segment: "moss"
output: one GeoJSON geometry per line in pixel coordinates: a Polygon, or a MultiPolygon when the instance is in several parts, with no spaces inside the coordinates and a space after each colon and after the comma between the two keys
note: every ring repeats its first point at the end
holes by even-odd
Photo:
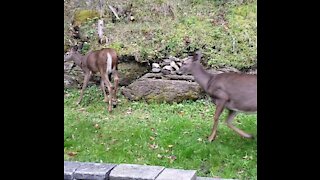
{"type": "Polygon", "coordinates": [[[64,45],[64,53],[66,53],[70,48],[70,46],[66,45],[64,45]]]}
{"type": "Polygon", "coordinates": [[[89,19],[94,19],[99,17],[99,13],[97,11],[91,10],[79,10],[75,12],[74,17],[74,24],[77,25],[81,25],[81,24],[86,22],[89,19]]]}
{"type": "MultiPolygon", "coordinates": [[[[215,1],[199,0],[185,1],[179,0],[175,1],[159,0],[139,0],[134,2],[134,13],[136,20],[130,23],[121,21],[116,23],[111,23],[111,16],[104,17],[105,23],[105,34],[109,41],[108,46],[117,50],[119,54],[135,56],[137,62],[156,62],[171,55],[180,58],[184,58],[196,49],[200,49],[203,53],[202,63],[206,66],[213,68],[226,67],[233,67],[238,69],[249,68],[255,64],[257,60],[257,4],[256,0],[250,0],[243,3],[236,1],[215,1]],[[175,15],[175,20],[165,14],[168,13],[165,7],[170,5],[175,15]]],[[[92,13],[98,18],[98,13],[94,11],[84,10],[76,13],[75,19],[83,23],[81,28],[84,32],[83,34],[89,37],[91,45],[91,49],[101,48],[97,41],[96,26],[95,20],[85,20],[92,17],[92,13]]],[[[124,6],[127,4],[123,2],[118,5],[124,6]]]]}

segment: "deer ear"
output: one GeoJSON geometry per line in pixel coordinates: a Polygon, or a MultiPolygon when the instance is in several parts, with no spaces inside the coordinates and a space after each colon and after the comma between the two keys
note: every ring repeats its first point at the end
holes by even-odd
{"type": "Polygon", "coordinates": [[[73,46],[71,50],[73,51],[77,51],[78,50],[78,46],[76,45],[74,46],[73,46]]]}
{"type": "Polygon", "coordinates": [[[195,51],[193,57],[193,61],[200,61],[200,60],[202,56],[202,54],[200,50],[196,50],[198,51],[195,51]]]}

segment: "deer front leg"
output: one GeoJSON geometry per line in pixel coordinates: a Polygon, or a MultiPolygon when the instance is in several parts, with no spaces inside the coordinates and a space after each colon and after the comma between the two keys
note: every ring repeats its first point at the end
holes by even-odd
{"type": "Polygon", "coordinates": [[[216,109],[214,117],[214,122],[211,134],[208,138],[208,141],[211,142],[211,141],[215,140],[217,133],[217,129],[219,121],[219,118],[222,112],[223,112],[224,106],[226,101],[222,99],[220,99],[215,101],[216,103],[216,109]]]}
{"type": "Polygon", "coordinates": [[[241,130],[237,128],[233,125],[232,126],[232,121],[233,121],[237,113],[236,111],[230,110],[229,109],[229,113],[228,116],[226,120],[227,126],[233,130],[241,136],[245,138],[253,138],[253,135],[248,134],[241,130]]]}
{"type": "Polygon", "coordinates": [[[83,93],[86,88],[87,85],[91,75],[91,72],[85,72],[85,75],[83,85],[81,91],[79,101],[78,99],[77,104],[81,104],[80,103],[83,97],[83,93]]]}
{"type": "Polygon", "coordinates": [[[108,98],[105,90],[105,85],[103,80],[101,77],[100,83],[100,87],[102,91],[104,96],[104,100],[102,101],[107,102],[108,102],[108,98]]]}

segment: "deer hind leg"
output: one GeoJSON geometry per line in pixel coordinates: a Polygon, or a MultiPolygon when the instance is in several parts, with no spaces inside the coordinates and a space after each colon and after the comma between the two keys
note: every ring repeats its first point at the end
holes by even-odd
{"type": "Polygon", "coordinates": [[[113,100],[116,105],[117,103],[117,95],[118,89],[119,79],[119,75],[117,71],[118,70],[114,70],[113,72],[114,76],[114,100],[113,100]]]}
{"type": "Polygon", "coordinates": [[[102,91],[104,96],[104,100],[102,101],[107,102],[108,102],[108,98],[105,90],[105,85],[103,80],[101,77],[100,83],[100,87],[102,91]]]}
{"type": "Polygon", "coordinates": [[[217,129],[219,121],[219,118],[222,112],[223,112],[224,106],[226,102],[227,101],[223,99],[219,99],[215,101],[216,103],[216,108],[214,116],[214,122],[211,134],[208,138],[208,141],[210,142],[214,140],[215,140],[217,133],[217,129]]]}
{"type": "Polygon", "coordinates": [[[104,74],[101,74],[101,77],[103,80],[108,89],[109,94],[108,103],[108,111],[111,112],[112,110],[112,103],[113,89],[111,83],[110,83],[108,75],[106,73],[102,73],[104,74]]]}
{"type": "Polygon", "coordinates": [[[80,103],[82,100],[84,91],[86,88],[89,80],[91,76],[91,72],[89,71],[90,72],[85,72],[85,75],[83,85],[81,91],[79,101],[78,99],[77,104],[81,104],[80,103]]]}
{"type": "Polygon", "coordinates": [[[248,134],[245,132],[239,129],[233,125],[232,126],[232,121],[233,121],[237,113],[236,111],[230,110],[229,109],[229,113],[228,116],[226,120],[227,126],[233,130],[241,136],[245,138],[253,138],[253,135],[248,134]]]}

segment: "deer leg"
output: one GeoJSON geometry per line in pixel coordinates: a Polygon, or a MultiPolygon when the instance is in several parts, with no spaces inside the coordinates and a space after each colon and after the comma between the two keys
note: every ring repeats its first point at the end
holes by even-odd
{"type": "Polygon", "coordinates": [[[233,121],[237,113],[236,111],[230,110],[229,111],[229,112],[228,116],[226,120],[227,126],[233,130],[241,136],[245,138],[253,138],[253,136],[239,129],[233,125],[232,126],[232,121],[233,121]]]}
{"type": "Polygon", "coordinates": [[[77,104],[81,104],[80,103],[83,97],[83,93],[87,86],[89,80],[91,76],[91,72],[85,72],[85,75],[83,85],[80,93],[80,97],[78,101],[77,100],[77,104]]]}
{"type": "Polygon", "coordinates": [[[111,112],[112,110],[112,98],[113,92],[112,88],[113,89],[110,82],[107,74],[105,73],[103,74],[101,74],[101,76],[104,82],[107,87],[109,92],[109,96],[108,100],[109,102],[108,107],[108,111],[111,112]]]}
{"type": "Polygon", "coordinates": [[[224,106],[226,102],[227,101],[223,99],[219,99],[215,101],[216,105],[216,110],[214,116],[214,122],[211,135],[208,137],[208,141],[210,142],[214,140],[215,140],[217,132],[218,122],[219,124],[219,118],[222,112],[223,112],[224,106]]]}
{"type": "Polygon", "coordinates": [[[114,70],[113,74],[114,72],[114,99],[116,105],[117,103],[117,95],[119,80],[119,75],[117,71],[118,70],[114,70]]]}
{"type": "Polygon", "coordinates": [[[105,90],[105,85],[103,80],[101,77],[100,83],[100,87],[104,95],[104,100],[102,101],[107,102],[108,102],[108,98],[105,90]]]}

